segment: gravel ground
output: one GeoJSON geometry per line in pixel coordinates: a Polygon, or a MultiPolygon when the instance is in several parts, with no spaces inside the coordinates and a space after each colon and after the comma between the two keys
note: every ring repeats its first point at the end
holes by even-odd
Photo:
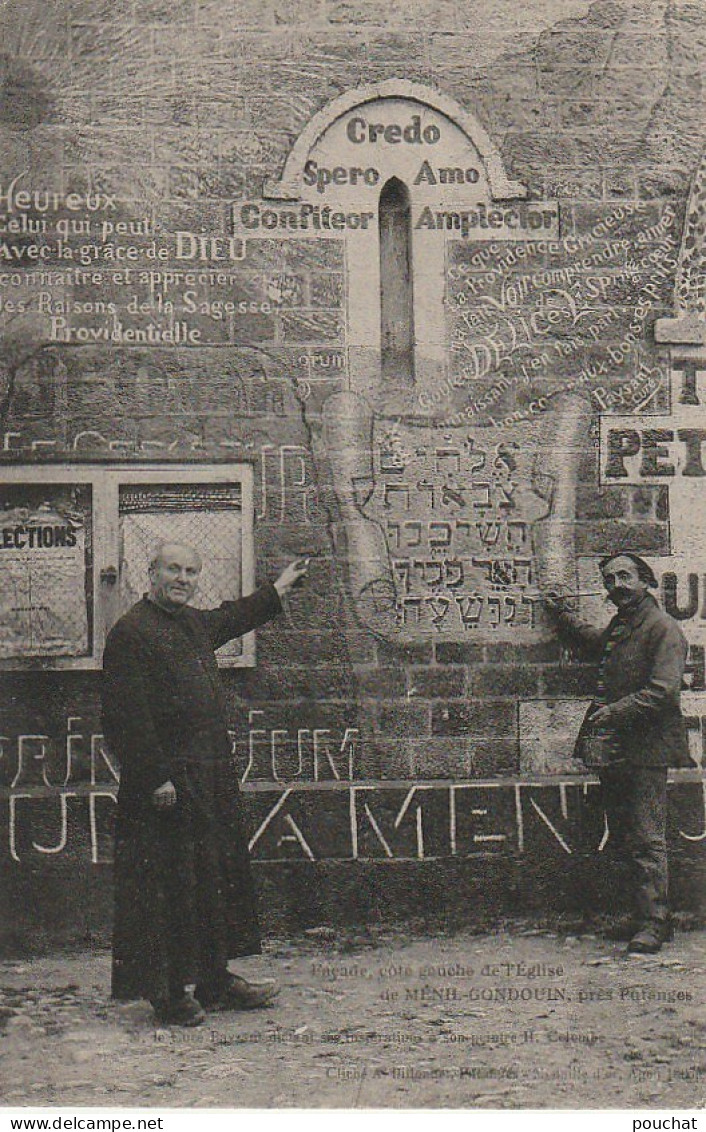
{"type": "Polygon", "coordinates": [[[155,1027],[147,1003],[115,1004],[109,1000],[109,953],[99,951],[0,962],[0,1049],[2,1053],[1,1103],[8,1106],[302,1107],[667,1108],[674,1111],[703,1107],[706,1088],[705,931],[682,932],[656,957],[625,957],[622,947],[592,934],[572,935],[516,924],[485,933],[424,936],[396,930],[339,934],[322,927],[293,942],[268,941],[266,954],[231,965],[249,978],[277,976],[284,987],[275,1006],[256,1012],[210,1014],[205,1025],[191,1030],[155,1027]]]}

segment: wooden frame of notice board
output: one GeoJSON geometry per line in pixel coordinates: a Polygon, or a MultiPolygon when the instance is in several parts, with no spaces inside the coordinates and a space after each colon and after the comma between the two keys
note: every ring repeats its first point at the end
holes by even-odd
{"type": "MultiPolygon", "coordinates": [[[[254,472],[251,464],[141,464],[78,463],[6,466],[0,472],[0,664],[6,669],[99,669],[107,631],[123,612],[148,589],[147,568],[155,545],[168,539],[192,543],[203,557],[204,567],[194,605],[212,606],[253,592],[255,581],[254,530],[254,472]]],[[[255,635],[251,633],[217,651],[221,667],[252,667],[255,663],[255,635]]]]}

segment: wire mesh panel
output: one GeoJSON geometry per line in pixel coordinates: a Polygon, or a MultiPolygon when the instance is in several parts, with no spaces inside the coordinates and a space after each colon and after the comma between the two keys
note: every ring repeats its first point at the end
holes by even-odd
{"type": "MultiPolygon", "coordinates": [[[[226,600],[233,600],[242,594],[242,486],[238,483],[198,483],[121,484],[119,490],[120,560],[120,603],[123,611],[139,599],[148,587],[148,568],[157,546],[162,542],[180,542],[193,547],[202,558],[203,567],[193,604],[199,608],[211,608],[226,600]]],[[[233,641],[218,651],[219,658],[236,658],[242,655],[242,642],[233,641]]]]}
{"type": "Polygon", "coordinates": [[[80,657],[90,655],[93,647],[93,496],[91,484],[47,483],[7,483],[0,487],[0,659],[80,657]]]}

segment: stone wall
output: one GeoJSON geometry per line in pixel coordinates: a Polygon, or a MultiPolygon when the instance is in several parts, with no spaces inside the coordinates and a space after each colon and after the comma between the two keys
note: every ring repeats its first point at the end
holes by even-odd
{"type": "MultiPolygon", "coordinates": [[[[253,849],[272,924],[406,914],[422,905],[441,915],[477,903],[575,906],[605,830],[594,783],[571,755],[594,671],[561,648],[535,597],[543,583],[589,593],[598,588],[597,557],[625,546],[648,557],[660,575],[662,601],[682,621],[691,645],[685,697],[695,764],[702,763],[704,702],[703,554],[699,529],[704,341],[702,153],[706,13],[699,4],[616,0],[475,4],[291,3],[205,0],[39,3],[7,4],[0,70],[0,399],[2,468],[105,468],[173,465],[177,474],[238,463],[253,468],[255,562],[258,578],[271,577],[293,556],[312,555],[311,579],[278,622],[258,632],[256,665],[223,669],[252,825],[253,849]],[[390,206],[380,194],[393,181],[401,188],[390,206]]],[[[96,669],[22,656],[1,673],[3,902],[23,909],[8,939],[102,931],[110,915],[110,826],[117,771],[101,742],[96,669]]],[[[671,840],[679,901],[693,907],[700,898],[705,816],[700,770],[674,774],[671,840]]],[[[581,599],[585,615],[606,619],[602,598],[581,599]]]]}

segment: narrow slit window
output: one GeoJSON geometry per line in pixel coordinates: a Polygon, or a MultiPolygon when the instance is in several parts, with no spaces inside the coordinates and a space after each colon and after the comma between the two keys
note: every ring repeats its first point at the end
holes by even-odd
{"type": "Polygon", "coordinates": [[[411,209],[408,189],[401,180],[393,177],[383,186],[379,207],[381,315],[381,357],[383,374],[412,381],[414,377],[414,330],[413,287],[411,263],[411,209]]]}

